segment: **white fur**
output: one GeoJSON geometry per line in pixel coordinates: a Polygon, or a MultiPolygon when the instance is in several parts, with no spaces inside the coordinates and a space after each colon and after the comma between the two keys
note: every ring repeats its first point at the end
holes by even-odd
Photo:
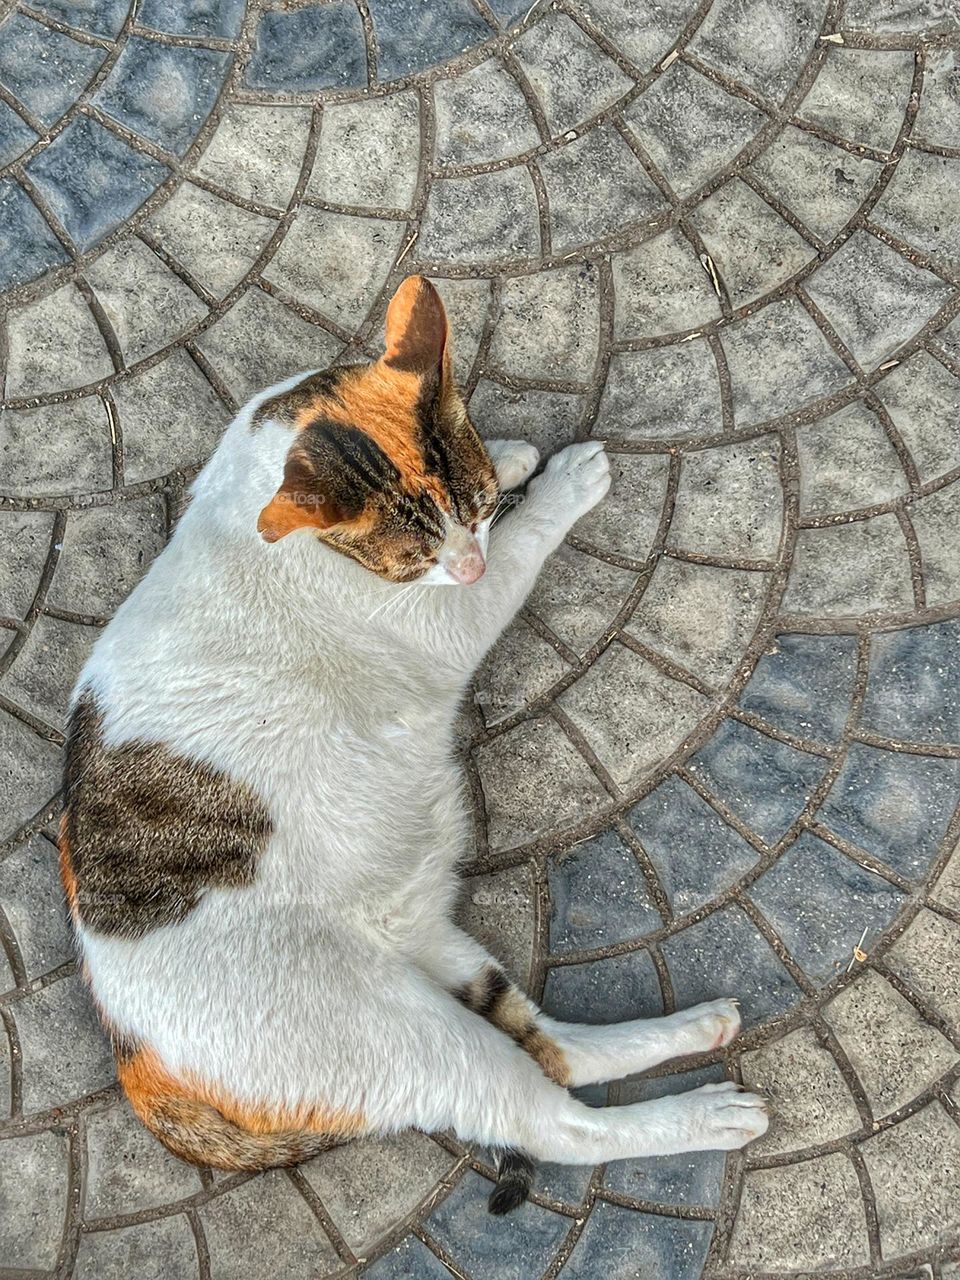
{"type": "MultiPolygon", "coordinates": [[[[102,635],[78,683],[97,697],[108,746],[132,739],[158,740],[249,784],[269,807],[274,830],[251,888],[208,891],[185,921],[130,940],[80,931],[95,998],[117,1028],[151,1043],[171,1070],[190,1069],[244,1101],[361,1109],[373,1130],[453,1128],[463,1139],[517,1147],[546,1159],[579,1162],[698,1148],[738,1146],[767,1127],[760,1100],[716,1088],[632,1107],[591,1111],[550,1080],[510,1038],[460,1004],[450,993],[476,975],[490,957],[451,922],[457,864],[467,845],[469,813],[451,739],[458,702],[475,667],[523,602],[544,560],[609,487],[609,468],[600,443],[575,444],[551,459],[522,502],[490,530],[486,574],[471,587],[392,586],[300,530],[269,546],[256,534],[257,515],[279,485],[292,434],[274,421],[250,430],[254,405],[297,383],[293,378],[244,407],[193,486],[193,496],[172,541],[102,635]]],[[[736,1035],[740,1020],[731,1002],[716,1002],[672,1017],[605,1028],[565,1026],[539,1015],[543,1028],[564,1050],[575,1083],[618,1077],[676,1055],[710,1048],[736,1035]]],[[[489,443],[502,484],[517,485],[533,471],[537,451],[515,441],[489,443]]]]}

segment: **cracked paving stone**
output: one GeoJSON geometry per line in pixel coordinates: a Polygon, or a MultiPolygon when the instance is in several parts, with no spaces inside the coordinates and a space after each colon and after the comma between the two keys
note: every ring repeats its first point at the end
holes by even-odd
{"type": "Polygon", "coordinates": [[[761,437],[748,442],[686,453],[683,460],[673,516],[668,535],[668,546],[698,553],[749,559],[771,559],[777,555],[781,534],[783,496],[779,470],[779,444],[775,437],[761,437]]]}
{"type": "Polygon", "coordinates": [[[461,165],[491,162],[519,155],[538,147],[540,140],[529,107],[517,83],[498,61],[490,60],[457,77],[438,80],[434,87],[434,96],[437,134],[435,145],[435,161],[441,165],[461,165]]]}
{"type": "Polygon", "coordinates": [[[0,785],[10,800],[0,813],[0,839],[6,839],[53,797],[59,793],[62,769],[61,750],[48,740],[40,738],[22,722],[0,708],[0,785]]]}
{"type": "Polygon", "coordinates": [[[707,342],[701,339],[679,345],[615,354],[611,361],[594,428],[594,435],[603,439],[626,440],[670,440],[712,436],[722,430],[723,425],[716,363],[707,342]]]}
{"type": "Polygon", "coordinates": [[[570,670],[569,664],[525,622],[516,621],[499,637],[496,647],[483,662],[474,679],[474,700],[488,726],[493,725],[531,704],[570,670]]]}
{"type": "Polygon", "coordinates": [[[21,498],[45,495],[89,495],[110,488],[112,483],[112,457],[109,421],[103,400],[91,396],[36,408],[0,410],[0,459],[2,463],[2,488],[8,495],[21,498]]]}
{"type": "Polygon", "coordinates": [[[98,636],[96,628],[42,615],[32,628],[28,638],[13,664],[0,682],[0,690],[13,702],[46,724],[62,731],[66,728],[68,702],[72,688],[98,636]]]}
{"type": "Polygon", "coordinates": [[[878,385],[879,393],[910,453],[924,483],[960,465],[960,381],[930,354],[921,350],[894,369],[878,385]]]}
{"type": "Polygon", "coordinates": [[[756,628],[769,584],[767,575],[684,562],[665,556],[660,559],[639,607],[624,628],[632,637],[708,683],[720,686],[730,678],[741,661],[756,628]]]}
{"type": "Polygon", "coordinates": [[[873,367],[890,356],[928,322],[951,295],[951,288],[937,276],[912,264],[880,241],[864,232],[858,230],[806,281],[806,290],[856,358],[865,369],[873,367]]]}
{"type": "Polygon", "coordinates": [[[284,210],[297,184],[310,129],[311,115],[309,108],[233,103],[227,108],[213,136],[194,168],[196,175],[242,198],[284,210]]]}
{"type": "Polygon", "coordinates": [[[739,906],[729,905],[714,912],[702,920],[667,938],[660,947],[672,980],[677,1007],[683,1008],[703,1001],[733,996],[742,1002],[741,1012],[744,1026],[749,1028],[782,1015],[801,998],[800,990],[771,947],[739,906]]]}
{"type": "Polygon", "coordinates": [[[740,1062],[744,1084],[768,1099],[773,1120],[766,1134],[751,1144],[751,1153],[758,1155],[779,1155],[821,1145],[858,1131],[861,1127],[861,1119],[852,1094],[832,1055],[820,1042],[810,1028],[801,1028],[757,1050],[744,1054],[740,1062]]]}
{"type": "Polygon", "coordinates": [[[832,742],[839,738],[845,726],[854,692],[857,661],[857,641],[853,636],[811,636],[798,634],[777,636],[773,642],[774,647],[762,655],[740,699],[741,708],[760,716],[776,728],[802,738],[832,742]]]}
{"type": "Polygon", "coordinates": [[[960,1129],[938,1102],[932,1102],[922,1110],[863,1143],[861,1150],[875,1195],[882,1256],[890,1258],[952,1239],[960,1222],[960,1205],[954,1191],[960,1180],[960,1129]]]}
{"type": "Polygon", "coordinates": [[[6,393],[8,397],[28,397],[55,390],[63,390],[92,383],[113,373],[113,366],[98,327],[81,293],[74,284],[68,283],[45,297],[23,308],[11,311],[7,319],[7,343],[6,393]]]}
{"type": "Polygon", "coordinates": [[[817,818],[832,831],[877,858],[907,878],[922,878],[934,858],[960,795],[960,760],[885,751],[860,743],[852,743],[840,772],[820,810],[817,818]]]}
{"type": "Polygon", "coordinates": [[[923,627],[878,634],[871,638],[869,679],[859,722],[864,729],[905,741],[960,744],[960,623],[952,620],[923,627]]]}
{"type": "Polygon", "coordinates": [[[591,770],[555,722],[545,716],[524,722],[476,750],[475,757],[483,788],[490,843],[494,848],[509,848],[595,813],[610,802],[591,770]]]}
{"type": "Polygon", "coordinates": [[[771,304],[722,330],[721,340],[730,372],[735,423],[740,428],[787,414],[835,392],[850,381],[851,374],[829,346],[823,334],[811,317],[796,299],[788,298],[771,304]],[[771,369],[776,369],[776,378],[768,376],[771,369]]]}
{"type": "Polygon", "coordinates": [[[618,788],[628,789],[646,773],[682,747],[687,737],[710,706],[708,699],[689,686],[667,676],[646,659],[615,641],[596,660],[590,668],[556,700],[559,706],[580,731],[618,788]],[[618,716],[614,720],[604,710],[612,704],[618,705],[618,716]]]}
{"type": "Polygon", "coordinates": [[[691,244],[676,228],[670,228],[662,234],[631,249],[612,255],[615,302],[615,334],[619,339],[638,339],[691,330],[715,320],[721,315],[719,302],[691,244]]]}
{"type": "Polygon", "coordinates": [[[41,835],[33,835],[0,862],[0,904],[17,942],[28,979],[36,978],[73,959],[75,954],[64,901],[64,893],[59,875],[57,851],[53,844],[41,835]]]}
{"type": "Polygon", "coordinates": [[[783,602],[783,610],[788,614],[852,618],[899,612],[913,612],[913,594],[909,553],[895,514],[884,514],[873,518],[829,527],[801,529],[798,534],[793,561],[783,602]]]}
{"type": "Polygon", "coordinates": [[[924,907],[886,955],[886,964],[893,973],[904,981],[928,1008],[953,1028],[960,1026],[960,929],[955,923],[924,907]]]}
{"type": "Polygon", "coordinates": [[[833,47],[828,47],[827,56],[813,84],[796,111],[798,115],[850,142],[865,144],[882,152],[889,151],[895,142],[909,104],[915,59],[912,51],[833,47]]]}
{"type": "Polygon", "coordinates": [[[101,1089],[116,1081],[115,1066],[109,1044],[98,1022],[83,979],[75,974],[60,980],[16,1003],[16,1018],[23,1054],[23,1110],[25,1114],[44,1111],[101,1089]]]}
{"type": "Polygon", "coordinates": [[[340,1270],[338,1258],[310,1208],[282,1170],[271,1170],[203,1204],[198,1210],[209,1250],[211,1280],[233,1280],[248,1273],[250,1258],[270,1258],[270,1275],[277,1280],[300,1280],[307,1274],[319,1278],[340,1270]]]}
{"type": "Polygon", "coordinates": [[[414,1210],[453,1165],[455,1159],[419,1132],[410,1132],[381,1139],[352,1142],[326,1153],[300,1166],[301,1174],[317,1193],[350,1248],[360,1257],[398,1221],[414,1210]]]}
{"type": "Polygon", "coordinates": [[[125,1100],[121,1099],[88,1114],[86,1125],[87,1178],[84,1213],[87,1220],[110,1217],[149,1209],[196,1194],[202,1186],[196,1169],[176,1158],[146,1129],[125,1100]]]}
{"type": "Polygon", "coordinates": [[[694,756],[689,765],[690,771],[741,819],[750,825],[767,844],[776,844],[804,810],[828,766],[826,759],[799,750],[732,719],[725,719],[709,743],[694,756]]]}
{"type": "Polygon", "coordinates": [[[713,1230],[711,1223],[644,1213],[601,1201],[595,1205],[572,1258],[563,1269],[570,1280],[592,1280],[596,1276],[603,1276],[607,1280],[635,1280],[637,1276],[668,1277],[672,1280],[696,1280],[700,1276],[713,1230]]]}
{"type": "Polygon", "coordinates": [[[690,50],[714,67],[745,82],[748,86],[776,100],[782,99],[797,77],[804,62],[812,51],[823,14],[823,6],[816,0],[795,0],[794,4],[776,0],[718,0],[712,7],[690,43],[690,50]]]}
{"type": "Polygon", "coordinates": [[[595,265],[585,263],[537,274],[516,277],[506,282],[501,292],[501,309],[489,349],[490,364],[499,371],[518,378],[575,380],[585,382],[591,378],[596,364],[599,339],[599,306],[598,271],[595,265]]]}
{"type": "Polygon", "coordinates": [[[802,969],[816,982],[826,983],[846,970],[863,928],[871,940],[888,926],[906,903],[904,895],[887,881],[865,869],[817,837],[805,832],[749,889],[749,897],[758,906],[802,969]]]}
{"type": "Polygon", "coordinates": [[[611,473],[611,487],[605,499],[575,525],[575,536],[598,549],[644,562],[651,551],[660,523],[666,498],[669,472],[669,460],[665,455],[614,453],[608,451],[611,473]]]}
{"type": "Polygon", "coordinates": [[[960,498],[960,484],[954,483],[912,504],[910,514],[919,544],[924,571],[927,605],[950,604],[960,596],[960,498]]]}
{"type": "Polygon", "coordinates": [[[165,519],[163,499],[159,494],[68,514],[60,555],[46,598],[47,605],[72,613],[106,616],[113,612],[141,578],[165,543],[165,519]]]}
{"type": "Polygon", "coordinates": [[[192,1280],[197,1273],[197,1244],[188,1220],[179,1215],[96,1233],[84,1233],[81,1237],[73,1276],[78,1280],[125,1280],[134,1274],[140,1280],[192,1280]]]}
{"type": "Polygon", "coordinates": [[[898,456],[877,416],[860,401],[856,401],[828,417],[800,426],[797,431],[800,475],[800,513],[802,517],[813,517],[853,510],[891,501],[906,492],[908,483],[898,456]]]}
{"type": "Polygon", "coordinates": [[[600,1024],[661,1015],[663,1010],[661,990],[653,960],[647,950],[636,950],[621,955],[578,964],[555,966],[549,969],[545,985],[542,1006],[547,1013],[562,1020],[593,1024],[600,1024]]]}
{"type": "Polygon", "coordinates": [[[354,5],[335,1],[321,6],[314,4],[292,11],[276,10],[263,13],[256,27],[253,55],[245,71],[245,82],[250,88],[285,92],[304,92],[329,88],[355,88],[365,86],[367,79],[367,62],[362,21],[354,5]]]}
{"type": "Polygon", "coordinates": [[[649,895],[637,860],[613,832],[607,832],[576,847],[550,862],[548,871],[551,906],[550,948],[553,953],[596,949],[641,936],[660,927],[661,918],[649,895]]]}
{"type": "Polygon", "coordinates": [[[8,1140],[4,1145],[5,1162],[11,1152],[14,1160],[7,1168],[16,1170],[16,1177],[0,1179],[0,1258],[6,1268],[54,1268],[63,1235],[68,1196],[68,1149],[65,1135],[55,1132],[43,1132],[8,1140]]]}
{"type": "Polygon", "coordinates": [[[305,193],[328,203],[374,209],[383,208],[408,210],[413,202],[416,189],[420,148],[419,100],[411,91],[363,102],[336,104],[325,107],[322,118],[317,155],[305,193]]]}
{"type": "Polygon", "coordinates": [[[370,1280],[449,1280],[450,1272],[426,1246],[414,1236],[410,1236],[398,1246],[384,1255],[365,1269],[364,1274],[370,1280]]]}
{"type": "Polygon", "coordinates": [[[798,1269],[823,1271],[868,1265],[870,1259],[864,1203],[855,1169],[846,1155],[838,1153],[777,1168],[748,1171],[745,1176],[740,1206],[729,1247],[728,1262],[739,1268],[775,1271],[798,1269]]]}
{"type": "Polygon", "coordinates": [[[537,447],[543,457],[548,456],[573,441],[580,422],[584,401],[582,396],[538,390],[518,391],[485,378],[480,380],[470,402],[470,417],[484,438],[520,439],[537,447]]]}
{"type": "Polygon", "coordinates": [[[548,560],[527,600],[527,607],[549,627],[553,634],[580,654],[585,653],[613,622],[636,581],[635,573],[606,563],[564,544],[548,560]]]}
{"type": "MultiPolygon", "coordinates": [[[[41,512],[0,510],[0,615],[22,618],[26,615],[33,601],[50,548],[54,516],[50,513],[41,512]]],[[[3,451],[3,420],[0,416],[0,455],[3,451]]]]}
{"type": "Polygon", "coordinates": [[[118,408],[123,435],[124,478],[130,485],[167,474],[171,467],[189,471],[205,461],[216,447],[229,417],[228,411],[191,358],[180,348],[161,362],[114,385],[111,390],[118,408]],[[157,429],[157,422],[165,424],[162,435],[157,429]]]}
{"type": "Polygon", "coordinates": [[[534,928],[533,885],[530,866],[525,864],[506,871],[471,877],[464,879],[457,915],[459,923],[500,961],[518,982],[525,984],[530,973],[534,947],[534,928]]]}
{"type": "Polygon", "coordinates": [[[829,242],[851,219],[882,172],[880,163],[855,154],[789,124],[752,164],[751,170],[774,195],[816,235],[829,242]]]}
{"type": "Polygon", "coordinates": [[[431,185],[415,250],[424,259],[466,264],[487,262],[503,258],[529,258],[540,252],[539,220],[534,187],[529,171],[523,166],[515,166],[497,172],[462,178],[438,179],[431,185]]]}
{"type": "Polygon", "coordinates": [[[709,901],[736,881],[755,864],[758,857],[756,850],[689,786],[679,778],[671,776],[627,814],[626,818],[653,864],[673,912],[677,915],[685,915],[709,901]]]}
{"type": "Polygon", "coordinates": [[[558,137],[610,105],[633,88],[633,83],[567,15],[560,13],[550,13],[512,44],[512,52],[517,57],[541,103],[552,135],[558,137]]]}
{"type": "Polygon", "coordinates": [[[676,62],[625,109],[624,118],[677,195],[684,198],[729,164],[765,123],[765,117],[749,103],[731,95],[684,63],[676,62]]]}
{"type": "Polygon", "coordinates": [[[868,970],[824,1007],[823,1015],[833,1030],[865,1089],[874,1115],[880,1118],[908,1104],[948,1072],[960,1056],[947,1039],[922,1019],[913,1006],[876,972],[868,970]]]}

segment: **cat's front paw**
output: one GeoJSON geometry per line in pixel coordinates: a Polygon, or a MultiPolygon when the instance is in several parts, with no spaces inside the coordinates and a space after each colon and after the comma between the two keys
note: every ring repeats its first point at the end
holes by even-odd
{"type": "Polygon", "coordinates": [[[609,489],[611,481],[609,461],[601,441],[590,441],[569,446],[550,458],[542,474],[530,482],[529,494],[549,506],[557,519],[569,527],[590,510],[603,498],[609,489]]]}
{"type": "Polygon", "coordinates": [[[539,461],[539,452],[535,447],[523,441],[496,439],[486,441],[485,446],[495,469],[500,490],[505,492],[521,485],[534,471],[539,461]]]}

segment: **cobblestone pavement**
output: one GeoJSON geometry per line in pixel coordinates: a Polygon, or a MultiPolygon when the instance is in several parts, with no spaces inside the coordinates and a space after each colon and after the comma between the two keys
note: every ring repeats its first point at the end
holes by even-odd
{"type": "Polygon", "coordinates": [[[846,1277],[956,1277],[960,1208],[960,642],[960,89],[956,12],[934,0],[539,0],[341,0],[320,4],[203,0],[0,0],[0,574],[0,992],[0,1275],[152,1280],[314,1277],[668,1280],[820,1273],[846,1277]],[[465,916],[556,1014],[601,1021],[736,993],[748,1025],[738,1049],[610,1088],[615,1103],[733,1073],[771,1096],[771,1132],[744,1152],[541,1170],[533,1202],[505,1222],[486,1216],[490,1157],[420,1135],[345,1148],[290,1172],[216,1178],[175,1161],[131,1120],[70,956],[52,843],[66,695],[90,642],[166,539],[187,482],[234,408],[255,389],[299,368],[376,351],[386,299],[412,269],[435,278],[452,314],[459,374],[486,434],[529,438],[545,450],[590,434],[609,440],[616,482],[608,500],[577,527],[481,676],[463,726],[478,817],[465,916]]]}

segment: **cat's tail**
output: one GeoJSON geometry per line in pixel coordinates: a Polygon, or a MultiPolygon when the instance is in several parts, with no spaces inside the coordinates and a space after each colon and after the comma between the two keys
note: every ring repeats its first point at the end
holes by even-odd
{"type": "Polygon", "coordinates": [[[496,1215],[503,1215],[517,1208],[527,1199],[533,1184],[535,1168],[534,1162],[525,1154],[515,1149],[507,1149],[499,1152],[497,1158],[497,1183],[488,1200],[489,1211],[496,1215]]]}

